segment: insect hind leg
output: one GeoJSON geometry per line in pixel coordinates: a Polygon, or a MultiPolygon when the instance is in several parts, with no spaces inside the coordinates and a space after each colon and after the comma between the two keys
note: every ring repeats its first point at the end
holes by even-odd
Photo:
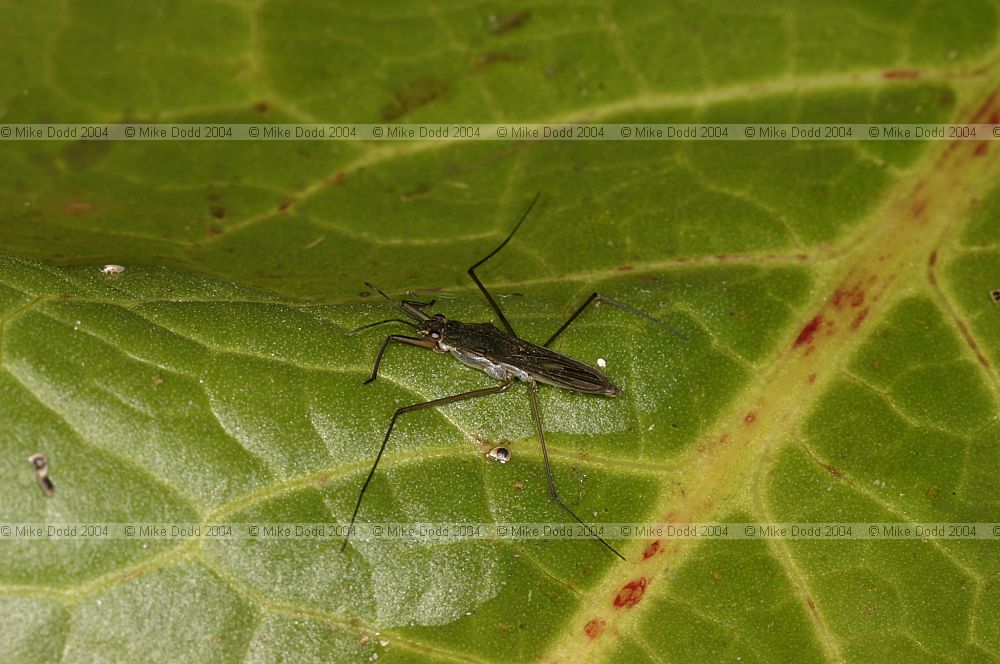
{"type": "Polygon", "coordinates": [[[622,560],[626,560],[623,556],[568,507],[559,497],[556,490],[552,470],[545,443],[537,397],[537,383],[533,380],[529,383],[530,389],[531,404],[534,423],[541,447],[547,478],[550,498],[557,504],[605,547],[622,560]]]}
{"type": "Polygon", "coordinates": [[[503,384],[487,388],[480,389],[409,405],[399,408],[394,412],[375,460],[361,488],[341,550],[345,550],[367,489],[374,475],[381,458],[384,452],[398,417],[405,413],[461,401],[504,392],[512,386],[514,380],[509,380],[503,384]]]}
{"type": "Polygon", "coordinates": [[[675,328],[660,320],[635,308],[594,291],[579,307],[542,346],[549,347],[593,302],[602,302],[618,308],[622,310],[650,321],[665,329],[684,340],[688,340],[687,336],[675,328]]]}

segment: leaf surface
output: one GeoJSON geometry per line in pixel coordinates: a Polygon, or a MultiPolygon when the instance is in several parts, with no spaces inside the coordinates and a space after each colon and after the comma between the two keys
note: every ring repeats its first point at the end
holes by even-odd
{"type": "MultiPolygon", "coordinates": [[[[0,191],[0,507],[7,522],[309,523],[347,520],[395,407],[496,384],[485,375],[418,348],[391,346],[377,382],[363,387],[386,327],[348,338],[343,332],[395,314],[365,283],[366,279],[398,297],[437,298],[435,308],[460,321],[496,320],[464,271],[504,238],[537,190],[542,199],[512,243],[479,271],[522,337],[542,342],[595,290],[668,322],[687,339],[609,306],[588,310],[554,347],[604,371],[623,392],[616,400],[540,389],[546,438],[560,495],[575,512],[593,522],[990,522],[998,516],[1000,312],[989,293],[1000,286],[1000,193],[995,145],[984,141],[793,142],[3,142],[0,191]],[[26,459],[38,451],[49,457],[56,495],[44,496],[26,459]],[[102,275],[105,262],[125,265],[123,274],[102,275]]],[[[634,540],[618,542],[626,563],[590,540],[473,541],[431,546],[405,541],[288,540],[222,540],[193,536],[160,540],[0,540],[0,648],[16,661],[666,661],[992,661],[1000,655],[998,549],[993,541],[634,540]]],[[[4,122],[776,122],[991,122],[1000,120],[996,5],[990,2],[707,8],[686,4],[509,8],[442,4],[372,8],[232,0],[223,3],[0,3],[0,114],[4,122]]],[[[361,510],[367,522],[561,522],[565,516],[550,500],[525,388],[402,417],[361,510]],[[484,452],[501,441],[512,449],[511,463],[496,464],[484,452]]]]}

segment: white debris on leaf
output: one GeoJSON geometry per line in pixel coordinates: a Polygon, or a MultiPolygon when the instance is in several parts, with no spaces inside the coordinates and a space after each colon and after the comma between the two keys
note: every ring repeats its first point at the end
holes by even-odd
{"type": "Polygon", "coordinates": [[[108,275],[124,273],[125,267],[121,265],[115,264],[105,264],[101,269],[102,274],[108,275]]]}

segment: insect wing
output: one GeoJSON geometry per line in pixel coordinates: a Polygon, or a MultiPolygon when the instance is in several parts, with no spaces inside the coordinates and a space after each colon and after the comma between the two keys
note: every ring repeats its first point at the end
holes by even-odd
{"type": "Polygon", "coordinates": [[[522,341],[506,361],[521,368],[530,374],[537,381],[578,392],[611,396],[617,395],[619,391],[601,372],[581,362],[541,346],[522,341]]]}

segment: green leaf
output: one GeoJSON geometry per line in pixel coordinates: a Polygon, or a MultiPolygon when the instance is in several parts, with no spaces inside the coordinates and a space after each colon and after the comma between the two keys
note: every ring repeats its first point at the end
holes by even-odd
{"type": "MultiPolygon", "coordinates": [[[[940,661],[992,661],[1000,657],[1000,552],[994,540],[619,540],[625,563],[592,540],[467,541],[439,546],[405,540],[321,539],[214,539],[210,524],[346,522],[395,407],[497,384],[445,356],[394,344],[375,383],[363,387],[387,327],[347,338],[344,331],[395,315],[365,280],[397,297],[438,298],[434,309],[464,322],[496,319],[464,271],[504,238],[537,190],[543,197],[511,244],[478,271],[524,339],[543,341],[595,290],[665,321],[685,338],[607,305],[586,312],[554,347],[604,371],[623,393],[614,400],[541,387],[539,394],[548,450],[561,498],[588,522],[998,522],[1000,309],[989,297],[1000,284],[998,148],[991,141],[444,142],[3,141],[0,191],[0,523],[200,523],[202,534],[164,539],[0,539],[0,652],[11,661],[940,661]],[[55,495],[45,496],[27,459],[37,452],[48,457],[55,495]],[[126,266],[122,274],[101,274],[106,262],[126,266]]],[[[626,3],[620,6],[378,6],[232,2],[0,3],[0,116],[4,122],[679,122],[991,122],[1000,118],[996,6],[987,2],[725,7],[626,3]]],[[[401,417],[360,511],[362,522],[562,523],[567,517],[551,500],[525,387],[401,417]],[[503,441],[513,452],[508,465],[488,460],[486,450],[503,441]]]]}

